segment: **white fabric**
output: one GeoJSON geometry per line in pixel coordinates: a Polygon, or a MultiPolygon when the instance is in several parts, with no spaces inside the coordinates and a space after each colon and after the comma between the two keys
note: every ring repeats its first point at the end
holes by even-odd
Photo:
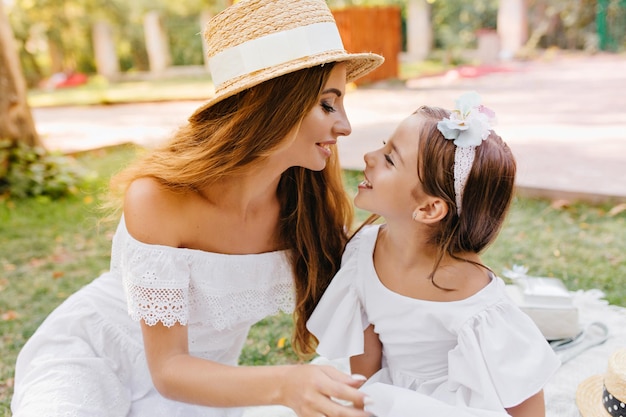
{"type": "Polygon", "coordinates": [[[122,219],[113,240],[111,270],[71,296],[49,316],[22,349],[17,360],[12,408],[14,417],[150,416],[221,417],[241,416],[243,409],[221,409],[195,406],[165,399],[154,388],[147,366],[138,319],[143,318],[149,323],[163,322],[166,326],[178,322],[188,324],[189,348],[192,355],[232,365],[236,364],[251,325],[263,318],[281,311],[292,312],[294,303],[293,279],[286,251],[244,255],[227,255],[141,243],[130,236],[122,219]],[[130,291],[125,295],[124,286],[130,291]]]}
{"type": "MultiPolygon", "coordinates": [[[[585,327],[593,322],[601,322],[609,328],[609,337],[607,341],[599,345],[593,345],[581,352],[578,345],[569,349],[563,349],[557,353],[564,363],[550,380],[544,389],[546,408],[546,417],[581,417],[575,402],[575,394],[577,386],[588,377],[606,373],[609,356],[616,350],[626,346],[626,308],[609,304],[602,299],[605,295],[597,290],[591,290],[585,291],[579,290],[573,293],[574,302],[580,312],[581,326],[585,327]]],[[[244,417],[296,417],[296,413],[285,407],[273,406],[271,407],[253,407],[245,411],[244,417]]],[[[312,362],[313,364],[334,366],[345,373],[350,373],[348,358],[332,360],[322,357],[316,357],[312,362]]],[[[383,405],[396,396],[392,391],[388,396],[382,391],[378,395],[382,396],[383,405]]],[[[381,384],[377,384],[371,388],[367,391],[375,390],[381,384]]],[[[390,417],[380,413],[377,417],[390,417]]],[[[401,417],[409,417],[414,414],[409,414],[401,417]]],[[[465,409],[464,411],[470,412],[474,410],[465,409]]],[[[435,415],[440,416],[439,411],[435,415]]],[[[444,407],[443,412],[448,408],[444,407]]]]}
{"type": "MultiPolygon", "coordinates": [[[[345,358],[363,353],[363,329],[372,323],[383,345],[383,369],[369,379],[368,384],[381,382],[408,389],[450,404],[501,413],[539,391],[559,367],[560,362],[534,323],[505,294],[503,280],[494,276],[491,283],[470,298],[453,302],[431,302],[406,297],[391,291],[380,282],[373,265],[373,253],[380,224],[364,228],[349,242],[342,261],[342,267],[329,286],[306,326],[319,338],[318,354],[331,359],[345,358]]],[[[419,407],[420,400],[416,399],[415,407],[419,407]]]]}
{"type": "Polygon", "coordinates": [[[456,404],[454,405],[446,403],[435,398],[415,391],[411,389],[405,388],[384,383],[378,382],[366,385],[362,389],[372,400],[372,405],[366,407],[366,410],[371,412],[378,417],[405,417],[420,416],[453,417],[510,417],[505,412],[491,411],[471,408],[456,404]]]}
{"type": "Polygon", "coordinates": [[[215,55],[209,59],[209,66],[212,78],[216,88],[231,79],[263,69],[277,66],[292,61],[326,52],[344,49],[337,26],[332,22],[323,22],[274,33],[248,41],[227,49],[215,55]]]}

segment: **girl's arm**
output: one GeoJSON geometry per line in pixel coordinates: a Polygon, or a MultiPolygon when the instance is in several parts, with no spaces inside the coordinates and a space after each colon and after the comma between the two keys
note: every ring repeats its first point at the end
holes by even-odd
{"type": "Polygon", "coordinates": [[[541,391],[527,399],[515,407],[507,408],[507,412],[513,417],[545,417],[545,403],[543,391],[542,389],[541,391]]]}
{"type": "Polygon", "coordinates": [[[356,389],[363,382],[354,379],[334,368],[310,365],[235,367],[206,360],[189,355],[187,343],[187,327],[179,324],[168,328],[160,323],[151,326],[141,323],[147,360],[154,385],[163,396],[178,401],[216,407],[231,407],[280,404],[291,408],[301,417],[325,415],[331,417],[366,417],[370,415],[362,410],[365,395],[356,389]],[[345,407],[330,399],[330,397],[352,402],[358,409],[345,407]]]}
{"type": "Polygon", "coordinates": [[[350,359],[351,373],[363,375],[368,378],[382,368],[382,344],[379,339],[378,335],[374,331],[374,326],[370,324],[364,331],[364,353],[360,355],[351,357],[350,359]]]}

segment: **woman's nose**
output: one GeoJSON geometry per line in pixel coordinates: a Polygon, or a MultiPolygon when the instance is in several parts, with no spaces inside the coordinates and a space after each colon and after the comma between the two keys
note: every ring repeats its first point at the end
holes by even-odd
{"type": "Polygon", "coordinates": [[[352,131],[351,125],[346,114],[343,110],[339,119],[335,124],[335,129],[338,135],[341,136],[349,136],[352,131]]]}

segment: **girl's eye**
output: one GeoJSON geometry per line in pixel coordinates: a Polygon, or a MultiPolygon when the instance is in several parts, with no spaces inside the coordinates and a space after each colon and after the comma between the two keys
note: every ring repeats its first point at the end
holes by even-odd
{"type": "Polygon", "coordinates": [[[321,105],[323,109],[326,113],[333,113],[337,110],[335,108],[326,102],[322,100],[321,105]]]}
{"type": "MultiPolygon", "coordinates": [[[[383,154],[386,161],[386,163],[391,164],[389,165],[395,166],[395,165],[392,159],[388,153],[384,153],[386,154],[383,154]]],[[[384,147],[385,146],[387,145],[387,141],[383,140],[382,142],[384,147]]]]}

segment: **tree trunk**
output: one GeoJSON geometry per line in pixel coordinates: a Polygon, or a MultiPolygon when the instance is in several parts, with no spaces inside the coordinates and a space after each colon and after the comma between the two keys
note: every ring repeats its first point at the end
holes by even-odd
{"type": "Polygon", "coordinates": [[[31,146],[43,146],[37,133],[30,109],[27,102],[26,91],[26,85],[19,60],[11,27],[3,8],[3,2],[0,0],[0,139],[9,139],[13,141],[21,141],[31,146]]]}

